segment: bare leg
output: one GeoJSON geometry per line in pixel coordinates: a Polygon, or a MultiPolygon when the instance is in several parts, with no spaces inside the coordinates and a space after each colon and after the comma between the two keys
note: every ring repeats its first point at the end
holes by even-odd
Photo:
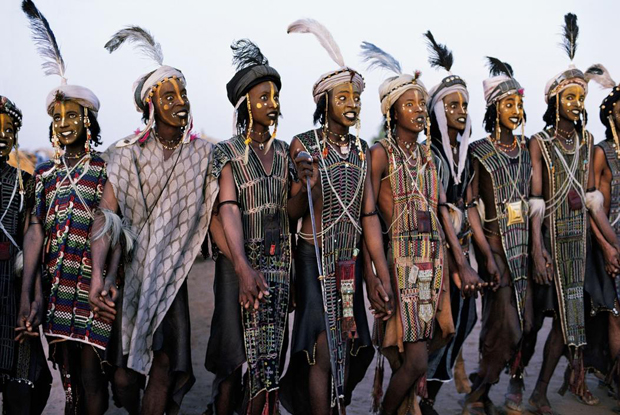
{"type": "Polygon", "coordinates": [[[114,380],[113,385],[115,392],[118,397],[123,408],[131,415],[136,415],[139,413],[140,403],[140,395],[139,374],[131,369],[121,368],[116,368],[114,375],[114,380]]]}
{"type": "Polygon", "coordinates": [[[418,379],[427,372],[428,358],[427,343],[423,341],[412,343],[405,343],[403,361],[402,365],[393,374],[385,394],[383,402],[383,414],[389,415],[395,414],[399,407],[405,399],[411,388],[418,379]]]}
{"type": "Polygon", "coordinates": [[[316,354],[316,360],[315,365],[310,365],[309,376],[309,387],[311,411],[313,415],[329,415],[331,410],[330,405],[330,388],[332,383],[330,379],[331,371],[328,346],[325,332],[323,332],[317,337],[316,354]]]}
{"type": "Polygon", "coordinates": [[[152,366],[150,371],[148,384],[144,394],[141,412],[144,415],[163,415],[166,409],[166,405],[171,394],[171,388],[173,384],[173,373],[170,372],[170,362],[168,356],[162,352],[155,352],[152,366]]]}
{"type": "Polygon", "coordinates": [[[558,363],[565,350],[559,317],[553,320],[553,325],[545,344],[542,367],[535,387],[530,398],[530,402],[537,407],[544,406],[550,406],[547,396],[547,391],[549,382],[558,363]]]}
{"type": "Polygon", "coordinates": [[[101,415],[105,413],[108,407],[108,383],[103,372],[101,365],[101,361],[94,347],[87,345],[83,345],[81,352],[81,378],[84,391],[86,414],[91,415],[101,415]]]}
{"type": "Polygon", "coordinates": [[[241,386],[241,368],[238,368],[222,382],[219,387],[219,392],[216,398],[215,403],[216,415],[232,415],[234,411],[234,402],[236,402],[235,396],[238,396],[241,386]]]}
{"type": "Polygon", "coordinates": [[[620,380],[618,376],[620,361],[620,317],[616,317],[610,313],[609,318],[609,342],[611,357],[616,362],[612,367],[616,369],[616,373],[612,373],[610,377],[611,381],[615,383],[614,387],[616,391],[616,398],[620,406],[620,380]]]}
{"type": "Polygon", "coordinates": [[[267,393],[266,392],[262,392],[249,402],[249,413],[252,415],[261,415],[265,406],[266,402],[267,393]]]}

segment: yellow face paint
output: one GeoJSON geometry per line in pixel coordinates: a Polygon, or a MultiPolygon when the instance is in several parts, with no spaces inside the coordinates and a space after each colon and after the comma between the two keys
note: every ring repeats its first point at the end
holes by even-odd
{"type": "Polygon", "coordinates": [[[278,104],[275,100],[275,87],[274,83],[270,81],[269,83],[270,85],[270,99],[274,107],[275,108],[277,109],[278,108],[278,104]]]}
{"type": "Polygon", "coordinates": [[[263,108],[262,107],[262,105],[260,102],[256,104],[256,108],[259,109],[263,108]]]}
{"type": "Polygon", "coordinates": [[[169,82],[171,82],[173,86],[177,96],[175,97],[183,104],[185,104],[185,102],[181,95],[181,94],[178,83],[175,79],[173,79],[169,82]]]}
{"type": "Polygon", "coordinates": [[[458,96],[459,100],[459,104],[462,110],[465,111],[464,104],[464,102],[462,94],[461,95],[460,91],[457,91],[458,96]]]}

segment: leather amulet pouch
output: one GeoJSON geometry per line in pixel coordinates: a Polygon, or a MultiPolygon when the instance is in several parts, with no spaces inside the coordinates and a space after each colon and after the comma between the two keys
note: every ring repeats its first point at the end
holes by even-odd
{"type": "Polygon", "coordinates": [[[10,242],[6,241],[8,242],[0,242],[0,259],[1,261],[5,261],[10,259],[10,242]]]}
{"type": "Polygon", "coordinates": [[[583,207],[583,203],[581,198],[577,191],[575,189],[571,189],[568,193],[567,197],[568,199],[569,208],[574,211],[577,210],[581,210],[583,207]]]}
{"type": "Polygon", "coordinates": [[[280,225],[279,216],[278,212],[273,214],[268,214],[265,216],[264,223],[265,238],[264,241],[264,255],[269,256],[275,256],[280,255],[280,225]]]}
{"type": "Polygon", "coordinates": [[[343,338],[357,338],[357,333],[353,308],[355,288],[355,259],[347,260],[338,261],[336,269],[336,276],[337,288],[340,294],[342,302],[342,308],[343,314],[341,322],[341,326],[343,338]]]}
{"type": "Polygon", "coordinates": [[[432,231],[430,213],[429,211],[416,210],[417,222],[417,228],[418,232],[423,233],[431,233],[432,231]]]}

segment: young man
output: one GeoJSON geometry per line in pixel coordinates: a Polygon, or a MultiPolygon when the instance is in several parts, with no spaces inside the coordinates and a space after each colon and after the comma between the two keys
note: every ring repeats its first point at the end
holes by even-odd
{"type": "MultiPolygon", "coordinates": [[[[493,405],[488,396],[491,386],[498,382],[502,370],[515,360],[526,324],[526,315],[531,317],[531,310],[526,313],[526,296],[528,284],[529,225],[528,204],[527,198],[530,192],[531,163],[524,136],[517,137],[512,132],[526,121],[523,106],[523,90],[514,78],[511,66],[494,58],[489,58],[492,77],[483,82],[487,106],[484,122],[488,136],[471,144],[470,149],[473,177],[468,189],[469,216],[480,263],[495,262],[499,271],[499,280],[494,282],[495,287],[483,296],[482,325],[480,336],[480,361],[478,370],[474,378],[471,393],[467,396],[464,413],[479,414],[490,413],[493,405]]],[[[506,406],[511,410],[521,412],[521,395],[506,395],[506,406]]],[[[488,281],[492,276],[483,276],[488,281]]]]}
{"type": "Polygon", "coordinates": [[[63,83],[49,93],[46,100],[46,109],[51,118],[50,138],[55,150],[54,158],[37,166],[35,173],[35,204],[24,242],[24,265],[22,311],[30,307],[34,314],[41,305],[27,297],[38,287],[38,274],[43,266],[42,290],[45,294],[47,313],[42,327],[50,346],[50,359],[59,366],[66,397],[65,414],[103,414],[108,408],[108,385],[102,366],[112,327],[109,321],[94,314],[88,299],[92,282],[92,261],[89,235],[94,221],[94,212],[98,207],[107,178],[105,161],[90,147],[101,144],[100,129],[97,120],[100,103],[94,93],[87,88],[66,83],[64,62],[46,20],[31,1],[26,0],[21,5],[30,21],[35,40],[46,39],[40,46],[41,55],[50,61],[44,64],[52,69],[47,73],[60,75],[63,83]]]}
{"type": "MultiPolygon", "coordinates": [[[[592,345],[596,351],[596,363],[603,363],[602,369],[608,371],[608,382],[611,389],[616,391],[616,400],[620,402],[618,394],[620,377],[620,319],[619,314],[620,268],[613,266],[614,248],[602,238],[598,229],[593,227],[597,242],[593,247],[593,260],[599,279],[591,279],[593,286],[586,288],[592,300],[588,304],[592,314],[598,313],[597,317],[591,317],[586,321],[594,324],[589,333],[603,334],[607,331],[607,339],[592,345]],[[607,347],[612,361],[611,366],[607,357],[607,347]]],[[[604,198],[604,209],[616,234],[620,236],[619,216],[620,212],[620,139],[618,133],[620,129],[620,87],[616,85],[602,65],[594,65],[586,71],[585,75],[604,80],[603,87],[613,88],[600,105],[599,118],[606,129],[605,139],[595,146],[593,166],[595,179],[595,187],[600,190],[604,198]]],[[[592,340],[588,339],[590,348],[592,340]]]]}
{"type": "Polygon", "coordinates": [[[294,137],[290,149],[292,158],[305,150],[313,159],[313,187],[309,195],[303,182],[293,183],[288,208],[289,215],[293,221],[302,220],[296,252],[296,308],[290,366],[283,381],[282,402],[291,413],[325,415],[331,413],[330,402],[344,411],[344,405],[350,401],[351,392],[364,375],[374,353],[366,320],[361,287],[361,267],[356,265],[360,247],[360,235],[362,232],[378,275],[367,280],[367,288],[378,312],[392,313],[392,303],[388,272],[382,245],[382,240],[368,168],[369,156],[366,143],[357,136],[350,135],[348,130],[359,122],[360,98],[364,85],[362,75],[344,64],[339,48],[325,27],[312,19],[296,21],[289,26],[288,32],[313,33],[330,52],[340,68],[322,75],[313,88],[314,101],[318,105],[314,115],[314,122],[320,122],[322,128],[305,132],[294,137]],[[312,198],[314,211],[312,216],[308,206],[308,197],[312,198]],[[317,218],[315,235],[313,231],[313,217],[317,218]],[[318,260],[324,273],[319,272],[318,260]]]}
{"type": "MultiPolygon", "coordinates": [[[[291,255],[291,236],[287,211],[288,193],[295,168],[290,164],[289,145],[275,138],[280,110],[279,95],[281,88],[280,76],[255,44],[245,38],[232,45],[237,72],[227,85],[228,97],[235,110],[237,134],[229,140],[220,143],[215,147],[212,174],[219,181],[218,210],[211,227],[217,250],[214,286],[215,306],[205,366],[216,375],[211,394],[216,414],[233,414],[240,397],[244,397],[242,413],[253,414],[278,414],[278,392],[285,350],[290,287],[291,255]],[[248,380],[243,391],[241,367],[248,362],[248,380]]],[[[311,161],[303,160],[307,169],[312,173],[311,161]]]]}
{"type": "Polygon", "coordinates": [[[208,168],[210,164],[211,144],[191,134],[192,120],[184,75],[177,69],[164,65],[161,49],[149,33],[138,27],[130,27],[116,33],[105,46],[111,53],[127,41],[134,42],[156,60],[157,69],[139,78],[134,85],[134,101],[138,110],[143,113],[146,126],[142,131],[118,142],[109,151],[109,179],[104,189],[99,217],[106,218],[93,229],[93,279],[90,299],[99,314],[114,320],[116,290],[112,281],[103,273],[110,246],[116,247],[121,227],[120,213],[134,237],[131,259],[125,263],[125,274],[122,292],[119,341],[110,360],[116,366],[115,387],[121,403],[129,413],[178,413],[183,397],[195,382],[192,370],[188,299],[186,279],[208,229],[214,189],[209,186],[208,168]],[[140,408],[139,389],[148,374],[148,380],[140,408]]]}
{"type": "MultiPolygon", "coordinates": [[[[431,66],[443,69],[449,73],[441,82],[429,90],[428,110],[430,118],[431,147],[438,176],[445,191],[446,203],[465,258],[471,263],[470,250],[472,233],[465,204],[467,186],[470,180],[469,160],[467,156],[471,131],[471,118],[468,111],[469,95],[466,83],[461,77],[452,73],[453,57],[452,52],[444,45],[438,43],[429,30],[425,35],[428,39],[429,59],[431,66]]],[[[461,351],[465,341],[473,329],[477,318],[476,313],[475,296],[462,295],[468,291],[467,282],[463,284],[451,252],[447,251],[446,262],[450,278],[445,282],[449,291],[449,307],[444,308],[450,313],[455,333],[445,333],[441,330],[435,330],[429,351],[429,362],[427,390],[428,398],[420,400],[420,408],[423,415],[437,414],[433,408],[437,396],[444,383],[450,381],[454,376],[456,389],[460,393],[467,393],[471,391],[465,370],[461,351]]],[[[445,318],[443,308],[438,315],[438,320],[445,318]]]]}
{"type": "MultiPolygon", "coordinates": [[[[370,66],[385,66],[392,62],[392,70],[398,74],[384,81],[379,88],[382,114],[386,117],[386,137],[371,148],[371,172],[372,186],[380,214],[386,225],[390,237],[388,251],[392,273],[391,285],[398,305],[395,315],[390,317],[384,325],[378,322],[376,335],[380,352],[387,357],[393,372],[380,410],[382,414],[396,414],[400,407],[413,411],[414,401],[412,392],[414,384],[423,385],[427,370],[428,356],[427,349],[434,330],[436,313],[444,280],[444,240],[442,228],[459,272],[467,282],[469,294],[474,291],[478,278],[465,259],[445,205],[445,196],[438,176],[430,146],[430,136],[425,147],[418,144],[418,136],[429,124],[427,108],[428,93],[419,79],[419,71],[413,75],[403,74],[397,61],[374,45],[365,42],[362,46],[366,60],[372,61],[370,66]]],[[[365,272],[375,279],[371,260],[365,261],[365,272]]]]}
{"type": "Polygon", "coordinates": [[[37,415],[43,413],[50,391],[52,378],[46,361],[37,327],[41,320],[44,300],[42,296],[40,272],[36,278],[34,292],[22,293],[21,280],[21,270],[23,235],[27,229],[34,198],[34,180],[30,175],[8,164],[8,158],[15,147],[15,158],[19,161],[18,146],[18,132],[22,125],[22,113],[8,97],[0,96],[0,295],[3,300],[0,303],[0,386],[2,392],[3,404],[7,414],[37,415]],[[20,309],[20,298],[24,298],[24,309],[20,309]],[[31,307],[33,301],[39,305],[31,307]],[[18,328],[17,334],[15,328],[16,321],[18,328]],[[35,309],[41,311],[37,316],[35,309]]]}
{"type": "MultiPolygon", "coordinates": [[[[548,309],[554,313],[553,326],[545,345],[543,363],[537,382],[529,401],[538,413],[552,413],[547,396],[548,384],[561,356],[566,355],[569,361],[562,393],[568,389],[585,404],[595,405],[599,400],[591,394],[586,385],[583,347],[586,343],[584,296],[584,286],[587,286],[586,259],[589,242],[589,217],[594,220],[603,237],[616,250],[611,257],[614,266],[618,266],[618,241],[601,207],[602,203],[596,203],[600,195],[594,186],[594,171],[591,167],[593,138],[585,128],[586,117],[584,103],[587,91],[587,82],[583,72],[571,67],[552,78],[546,85],[545,96],[548,107],[543,119],[547,125],[546,129],[534,135],[529,144],[532,167],[530,206],[533,269],[534,321],[531,335],[524,337],[522,364],[526,366],[534,352],[537,333],[548,309]]],[[[565,16],[565,32],[569,55],[572,61],[576,49],[577,27],[576,16],[570,13],[565,16]]]]}

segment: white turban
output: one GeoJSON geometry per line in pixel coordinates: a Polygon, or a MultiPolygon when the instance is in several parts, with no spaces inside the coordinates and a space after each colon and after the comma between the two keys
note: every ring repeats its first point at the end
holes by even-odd
{"type": "Polygon", "coordinates": [[[344,66],[338,70],[329,72],[322,75],[313,87],[313,95],[315,103],[317,104],[323,94],[331,90],[341,84],[351,82],[359,89],[360,93],[363,92],[365,86],[363,77],[358,72],[351,68],[344,66]]]}
{"type": "Polygon", "coordinates": [[[96,117],[100,107],[100,103],[97,97],[90,89],[81,86],[64,84],[53,89],[48,95],[46,99],[46,107],[47,111],[50,116],[53,114],[53,108],[56,98],[59,93],[67,100],[74,101],[86,108],[96,117]]]}
{"type": "Polygon", "coordinates": [[[447,121],[443,99],[448,95],[455,92],[461,93],[468,102],[469,100],[469,95],[465,84],[459,83],[444,87],[440,89],[441,86],[446,85],[443,82],[433,87],[430,92],[431,97],[430,102],[430,113],[434,113],[441,136],[443,150],[448,162],[453,180],[457,184],[461,183],[461,178],[466,162],[470,135],[471,133],[471,119],[468,112],[467,116],[465,128],[462,134],[458,133],[457,140],[460,144],[459,149],[459,156],[457,170],[454,169],[454,160],[449,137],[447,121]]]}
{"type": "Polygon", "coordinates": [[[420,91],[426,100],[428,100],[428,93],[423,83],[417,79],[417,76],[406,74],[401,74],[401,75],[388,78],[379,86],[379,95],[381,103],[381,110],[383,115],[387,115],[393,104],[406,92],[414,89],[420,91]]]}
{"type": "Polygon", "coordinates": [[[178,78],[185,87],[186,83],[184,76],[180,70],[166,65],[162,65],[156,71],[141,76],[133,85],[134,102],[138,111],[142,112],[146,107],[145,103],[148,96],[153,87],[163,80],[174,76],[178,78]]]}

